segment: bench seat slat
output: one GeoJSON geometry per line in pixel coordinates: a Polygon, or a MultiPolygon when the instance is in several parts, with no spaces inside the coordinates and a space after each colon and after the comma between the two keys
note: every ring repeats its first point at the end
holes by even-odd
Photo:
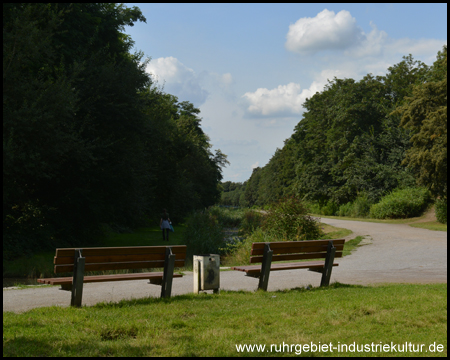
{"type": "MultiPolygon", "coordinates": [[[[85,271],[100,271],[113,270],[136,269],[159,268],[164,267],[164,260],[150,261],[129,262],[107,263],[103,263],[85,264],[85,271]]],[[[74,267],[72,263],[72,265],[54,265],[54,272],[57,273],[72,272],[74,267]]],[[[175,260],[175,267],[184,267],[184,260],[175,260]]]]}
{"type": "MultiPolygon", "coordinates": [[[[311,253],[280,255],[273,255],[272,259],[272,263],[274,261],[285,261],[300,260],[304,260],[317,259],[326,258],[326,252],[324,253],[311,253]]],[[[250,263],[262,263],[263,259],[263,256],[252,256],[250,259],[250,263]]],[[[338,257],[342,257],[342,251],[337,251],[335,254],[335,258],[338,257]]]]}
{"type": "MultiPolygon", "coordinates": [[[[103,248],[99,247],[95,248],[81,248],[83,253],[83,257],[90,256],[124,255],[143,254],[156,254],[161,253],[165,254],[166,246],[135,246],[133,247],[107,247],[103,248]]],[[[63,249],[56,249],[56,257],[65,256],[73,257],[75,252],[75,248],[65,248],[63,249]]],[[[181,253],[184,254],[186,253],[186,245],[176,245],[170,246],[172,249],[172,253],[175,254],[181,253]]]]}
{"type": "MultiPolygon", "coordinates": [[[[158,279],[163,277],[163,272],[152,272],[148,273],[121,274],[107,275],[85,276],[82,283],[104,282],[113,281],[139,280],[142,279],[158,279]]],[[[55,278],[37,279],[38,283],[54,285],[72,284],[72,277],[64,277],[62,278],[55,278]]],[[[179,278],[183,276],[180,274],[173,274],[173,278],[179,278]]]]}
{"type": "MultiPolygon", "coordinates": [[[[272,264],[270,270],[270,271],[274,271],[294,269],[317,268],[324,268],[324,261],[313,261],[311,262],[302,262],[290,263],[272,264]]],[[[233,267],[231,269],[245,272],[248,274],[256,274],[260,273],[261,269],[261,265],[250,265],[246,266],[241,266],[233,267]]],[[[333,263],[333,266],[338,266],[338,263],[333,263]]]]}
{"type": "MultiPolygon", "coordinates": [[[[285,254],[307,252],[326,252],[328,247],[328,242],[331,240],[309,240],[305,241],[276,242],[270,243],[270,247],[274,255],[279,254],[285,254]]],[[[264,243],[253,243],[251,255],[263,255],[264,251],[264,243]]],[[[339,239],[335,240],[332,240],[335,248],[336,246],[336,251],[342,251],[344,246],[345,239],[339,239]]]]}

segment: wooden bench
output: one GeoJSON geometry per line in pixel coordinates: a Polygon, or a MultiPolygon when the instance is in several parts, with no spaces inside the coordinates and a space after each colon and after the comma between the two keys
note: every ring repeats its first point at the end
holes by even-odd
{"type": "Polygon", "coordinates": [[[306,269],[321,273],[322,277],[320,286],[328,286],[330,279],[333,266],[339,266],[334,261],[334,257],[342,257],[342,253],[345,241],[344,239],[338,239],[336,240],[314,240],[266,243],[253,243],[251,252],[250,263],[261,263],[261,265],[237,266],[232,268],[233,270],[244,271],[249,276],[259,278],[258,289],[267,290],[270,271],[277,271],[295,269],[306,269]],[[321,260],[302,262],[295,262],[272,264],[275,261],[306,260],[304,259],[325,259],[321,260]]]}
{"type": "Polygon", "coordinates": [[[37,279],[39,283],[55,285],[61,285],[62,290],[72,291],[71,306],[81,307],[83,283],[118,281],[148,279],[151,284],[161,285],[161,297],[171,297],[172,283],[173,278],[183,277],[182,275],[173,273],[175,267],[184,267],[186,251],[186,245],[176,246],[154,246],[132,247],[73,248],[56,249],[56,254],[54,258],[54,274],[71,272],[73,276],[55,278],[37,279]],[[154,272],[102,275],[84,276],[85,271],[99,271],[133,269],[147,269],[149,268],[163,268],[164,272],[154,272]]]}

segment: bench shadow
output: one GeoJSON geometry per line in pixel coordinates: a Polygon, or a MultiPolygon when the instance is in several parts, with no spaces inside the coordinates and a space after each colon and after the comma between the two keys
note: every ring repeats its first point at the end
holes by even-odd
{"type": "Polygon", "coordinates": [[[120,308],[133,306],[138,305],[148,305],[164,303],[165,304],[170,304],[174,302],[184,301],[187,300],[191,301],[195,298],[195,301],[210,301],[214,299],[219,294],[186,294],[184,295],[176,295],[169,298],[164,298],[148,297],[133,299],[124,299],[117,302],[112,301],[108,302],[101,302],[96,304],[88,307],[97,309],[114,308],[120,308]]]}
{"type": "Polygon", "coordinates": [[[368,286],[359,285],[347,284],[337,282],[333,282],[335,283],[332,283],[328,286],[324,286],[320,287],[320,286],[315,287],[310,284],[304,287],[297,287],[289,289],[285,289],[281,290],[273,291],[275,293],[283,293],[295,291],[299,292],[316,291],[325,291],[334,289],[349,288],[367,288],[368,286]]]}

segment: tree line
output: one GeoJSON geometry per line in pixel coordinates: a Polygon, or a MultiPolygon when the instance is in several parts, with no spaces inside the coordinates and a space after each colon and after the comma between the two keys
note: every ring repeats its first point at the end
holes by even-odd
{"type": "Polygon", "coordinates": [[[117,229],[134,227],[153,217],[157,225],[162,208],[168,208],[172,219],[180,219],[190,211],[217,203],[220,197],[219,184],[222,178],[222,167],[227,164],[226,156],[219,150],[213,151],[209,138],[201,128],[200,110],[191,103],[179,100],[156,85],[145,71],[148,61],[140,51],[132,53],[134,42],[124,31],[125,27],[146,20],[139,8],[107,3],[67,4],[3,3],[3,259],[10,259],[20,255],[61,246],[89,245],[105,226],[117,229]]]}
{"type": "Polygon", "coordinates": [[[445,45],[433,65],[429,66],[409,55],[396,65],[389,67],[386,76],[373,76],[369,74],[359,81],[347,78],[330,80],[323,90],[305,101],[303,117],[281,149],[277,149],[268,163],[263,167],[255,168],[250,178],[244,183],[224,182],[221,202],[226,205],[261,206],[276,202],[280,198],[293,195],[322,206],[332,204],[337,207],[362,197],[372,204],[377,202],[385,195],[396,189],[418,186],[427,187],[435,197],[447,201],[447,49],[445,45]]]}

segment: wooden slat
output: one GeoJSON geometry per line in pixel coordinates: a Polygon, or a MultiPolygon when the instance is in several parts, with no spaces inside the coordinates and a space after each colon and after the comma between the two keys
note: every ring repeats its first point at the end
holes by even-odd
{"type": "MultiPolygon", "coordinates": [[[[107,256],[122,255],[145,254],[154,254],[161,253],[165,254],[166,248],[168,246],[137,246],[135,247],[105,247],[81,248],[82,250],[83,256],[107,256]]],[[[65,248],[61,249],[56,249],[56,257],[65,256],[74,256],[75,248],[65,248]]],[[[186,245],[176,245],[170,246],[173,254],[186,253],[186,245]]]]}
{"type": "MultiPolygon", "coordinates": [[[[304,252],[305,253],[312,252],[316,252],[327,251],[328,243],[331,240],[310,240],[306,241],[280,242],[274,242],[270,243],[270,247],[274,254],[287,254],[304,252]]],[[[264,251],[264,243],[253,243],[251,255],[262,255],[264,251]]],[[[342,251],[344,246],[345,240],[343,239],[339,239],[335,240],[332,240],[335,247],[337,251],[342,251]]]]}
{"type": "MultiPolygon", "coordinates": [[[[299,254],[277,255],[273,255],[272,258],[272,262],[277,261],[281,261],[304,260],[326,258],[326,252],[321,252],[317,253],[305,253],[299,254]]],[[[250,257],[250,263],[261,263],[263,259],[263,256],[254,256],[250,257]]],[[[342,251],[337,251],[335,254],[335,258],[338,257],[342,257],[342,251]]]]}
{"type": "MultiPolygon", "coordinates": [[[[272,264],[271,271],[276,271],[293,269],[316,268],[320,268],[324,266],[324,261],[315,261],[313,262],[300,262],[292,263],[272,264]]],[[[243,271],[243,272],[255,274],[261,272],[261,265],[249,265],[247,266],[242,266],[232,267],[233,270],[243,271]]],[[[334,263],[333,266],[337,266],[340,264],[334,263]]]]}
{"type": "MultiPolygon", "coordinates": [[[[271,249],[283,248],[287,247],[308,246],[324,245],[328,245],[328,241],[333,241],[333,245],[339,244],[343,244],[345,243],[345,239],[325,239],[323,240],[315,240],[293,241],[288,241],[272,242],[270,243],[271,249]]],[[[253,247],[259,249],[264,249],[265,242],[256,242],[252,244],[253,247]]]]}
{"type": "MultiPolygon", "coordinates": [[[[115,281],[122,281],[133,280],[148,279],[163,278],[163,272],[153,272],[151,273],[145,273],[123,274],[107,275],[89,276],[85,276],[83,280],[84,283],[102,282],[115,281]]],[[[65,277],[61,278],[57,278],[37,279],[38,283],[48,284],[55,285],[72,284],[72,277],[65,277]]],[[[183,276],[180,274],[173,274],[173,278],[179,278],[183,276]]]]}
{"type": "MultiPolygon", "coordinates": [[[[104,256],[84,256],[86,260],[85,261],[86,264],[98,263],[121,262],[149,261],[160,260],[165,260],[165,254],[161,253],[157,254],[142,254],[124,255],[120,255],[110,256],[112,255],[104,256]]],[[[62,256],[56,257],[55,255],[54,260],[54,265],[66,265],[73,264],[74,259],[73,256],[68,256],[60,257],[62,256]]],[[[177,253],[175,255],[177,260],[184,260],[186,253],[177,253]]]]}
{"type": "MultiPolygon", "coordinates": [[[[128,262],[106,263],[85,264],[85,271],[99,271],[114,270],[131,269],[160,268],[164,267],[164,260],[159,260],[155,261],[150,261],[128,262]]],[[[73,271],[73,264],[71,265],[54,265],[54,273],[60,273],[69,272],[73,271]]],[[[175,267],[183,267],[185,262],[183,258],[183,260],[175,260],[175,267]]]]}

